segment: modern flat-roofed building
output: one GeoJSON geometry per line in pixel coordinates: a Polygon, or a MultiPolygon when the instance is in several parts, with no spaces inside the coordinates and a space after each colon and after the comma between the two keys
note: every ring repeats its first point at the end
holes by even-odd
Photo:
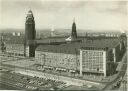
{"type": "MultiPolygon", "coordinates": [[[[122,50],[120,46],[121,46],[120,42],[118,38],[112,39],[86,39],[85,37],[84,41],[68,43],[64,44],[56,45],[39,45],[36,49],[35,54],[35,58],[39,63],[39,64],[50,67],[58,68],[62,69],[66,69],[68,72],[73,71],[77,73],[80,73],[81,77],[84,74],[98,74],[104,76],[111,75],[115,73],[116,72],[117,62],[121,61],[120,60],[119,56],[122,50]]],[[[53,37],[53,40],[56,40],[56,38],[54,39],[53,37]]]]}
{"type": "Polygon", "coordinates": [[[80,75],[82,76],[83,71],[84,72],[99,73],[105,76],[106,76],[106,60],[107,48],[100,48],[90,47],[86,47],[81,49],[80,50],[80,75]]]}

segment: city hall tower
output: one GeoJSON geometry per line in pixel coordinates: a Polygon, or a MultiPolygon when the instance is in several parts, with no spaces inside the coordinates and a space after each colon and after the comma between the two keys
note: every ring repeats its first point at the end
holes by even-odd
{"type": "Polygon", "coordinates": [[[35,55],[35,48],[34,41],[36,37],[35,23],[33,14],[31,10],[29,10],[26,18],[25,27],[25,44],[24,42],[25,50],[25,56],[32,57],[36,56],[35,55]]]}

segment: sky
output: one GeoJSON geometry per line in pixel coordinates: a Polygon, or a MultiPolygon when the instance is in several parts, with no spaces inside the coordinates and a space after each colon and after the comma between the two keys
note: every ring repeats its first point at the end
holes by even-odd
{"type": "Polygon", "coordinates": [[[76,26],[77,24],[77,29],[81,29],[86,30],[90,29],[91,30],[102,30],[121,31],[128,30],[127,15],[128,2],[126,1],[106,1],[88,0],[85,1],[81,0],[78,1],[64,0],[20,0],[1,0],[0,4],[0,28],[3,29],[9,28],[24,29],[25,27],[25,20],[27,12],[31,9],[33,13],[35,20],[36,25],[36,29],[42,29],[54,27],[55,29],[58,28],[71,29],[73,20],[75,17],[76,26]]]}

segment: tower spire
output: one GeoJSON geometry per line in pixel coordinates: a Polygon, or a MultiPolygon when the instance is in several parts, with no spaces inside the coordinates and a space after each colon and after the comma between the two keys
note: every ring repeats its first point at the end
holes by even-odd
{"type": "Polygon", "coordinates": [[[73,18],[72,30],[71,37],[74,39],[78,38],[77,37],[77,33],[76,29],[75,18],[73,18]]]}

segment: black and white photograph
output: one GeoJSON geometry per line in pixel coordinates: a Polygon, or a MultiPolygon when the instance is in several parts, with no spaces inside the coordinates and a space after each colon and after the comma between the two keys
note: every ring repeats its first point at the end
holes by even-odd
{"type": "Polygon", "coordinates": [[[127,72],[127,48],[128,26],[128,0],[0,0],[0,91],[65,91],[127,91],[128,82],[127,84],[128,77],[127,72]]]}

